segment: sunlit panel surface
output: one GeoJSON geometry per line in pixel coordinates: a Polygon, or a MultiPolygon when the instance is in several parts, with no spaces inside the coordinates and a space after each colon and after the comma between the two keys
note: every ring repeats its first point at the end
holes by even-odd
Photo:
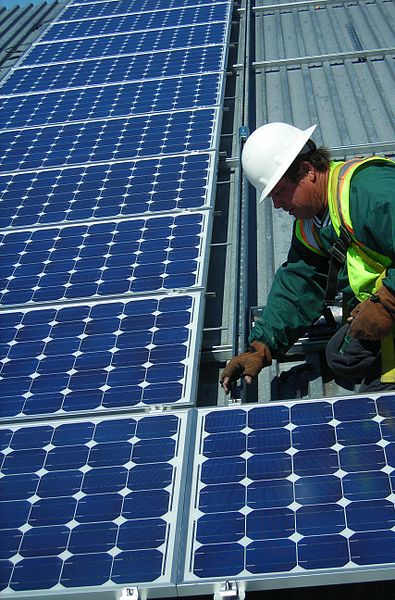
{"type": "Polygon", "coordinates": [[[166,405],[191,403],[194,393],[193,373],[197,366],[197,324],[199,320],[199,295],[179,294],[170,297],[162,296],[131,300],[4,312],[0,314],[1,345],[0,394],[2,399],[0,407],[2,418],[50,415],[63,415],[77,412],[131,409],[161,404],[166,405]]]}
{"type": "Polygon", "coordinates": [[[97,121],[93,120],[84,122],[0,132],[0,144],[6,149],[0,160],[0,172],[19,170],[29,170],[38,168],[113,160],[118,161],[122,159],[209,150],[213,145],[213,135],[216,127],[215,118],[216,113],[212,108],[199,110],[156,114],[131,118],[119,118],[97,121]]]}
{"type": "Polygon", "coordinates": [[[158,112],[215,105],[218,101],[219,84],[221,79],[220,74],[212,74],[154,81],[99,87],[92,87],[67,91],[2,98],[0,108],[0,117],[3,129],[7,129],[91,119],[147,114],[158,112]]]}
{"type": "MultiPolygon", "coordinates": [[[[219,2],[214,4],[204,4],[200,6],[182,7],[176,9],[138,12],[105,18],[92,18],[88,20],[75,20],[67,22],[59,22],[50,27],[39,42],[53,41],[90,36],[101,36],[115,33],[119,33],[176,27],[189,26],[198,23],[208,23],[226,20],[228,12],[228,2],[219,2]]],[[[67,10],[63,18],[67,18],[67,10]]],[[[151,5],[150,11],[154,10],[151,5]]]]}
{"type": "Polygon", "coordinates": [[[166,415],[92,419],[6,427],[0,429],[1,476],[0,480],[1,594],[12,596],[15,592],[52,593],[87,587],[103,591],[129,584],[146,583],[163,586],[170,583],[180,497],[180,483],[184,441],[187,430],[187,413],[166,415]]]}
{"type": "Polygon", "coordinates": [[[166,50],[159,52],[150,52],[142,54],[129,54],[122,56],[90,59],[82,61],[74,61],[36,67],[20,67],[14,70],[1,86],[0,91],[2,95],[78,87],[114,83],[121,83],[125,81],[137,81],[216,71],[223,69],[224,51],[224,45],[215,45],[187,48],[180,50],[166,50]]]}
{"type": "Polygon", "coordinates": [[[204,410],[199,412],[188,530],[194,534],[189,539],[184,572],[185,582],[195,582],[218,578],[267,579],[302,576],[319,572],[344,574],[367,567],[395,566],[395,397],[383,396],[376,399],[366,397],[336,400],[308,401],[247,408],[204,410]]]}
{"type": "Polygon", "coordinates": [[[116,0],[93,3],[89,0],[71,2],[62,15],[62,20],[77,20],[81,18],[101,17],[132,12],[136,13],[156,10],[179,9],[190,6],[195,7],[211,3],[207,0],[116,0]]]}
{"type": "Polygon", "coordinates": [[[223,41],[227,24],[223,22],[207,24],[200,24],[189,26],[159,30],[149,30],[127,34],[111,35],[90,39],[73,40],[54,43],[37,44],[23,60],[23,65],[32,65],[44,63],[52,63],[64,60],[80,60],[95,57],[102,57],[133,52],[134,53],[152,52],[154,50],[174,49],[195,46],[199,46],[219,43],[223,41]]]}
{"type": "Polygon", "coordinates": [[[17,173],[0,177],[0,228],[21,227],[125,216],[142,213],[156,213],[202,207],[211,204],[212,166],[212,157],[206,153],[176,157],[157,157],[145,160],[29,172],[21,174],[17,173]]]}
{"type": "Polygon", "coordinates": [[[0,255],[1,261],[0,274],[0,303],[10,305],[102,296],[135,292],[148,292],[192,287],[202,282],[203,241],[206,236],[207,221],[205,213],[193,213],[94,224],[24,231],[0,235],[0,255]]]}

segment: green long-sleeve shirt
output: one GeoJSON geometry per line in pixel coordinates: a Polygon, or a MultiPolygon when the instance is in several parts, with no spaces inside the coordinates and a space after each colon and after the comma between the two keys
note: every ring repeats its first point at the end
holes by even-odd
{"type": "MultiPolygon", "coordinates": [[[[319,230],[319,235],[324,251],[328,256],[321,256],[311,251],[296,238],[294,231],[287,261],[276,272],[265,309],[260,320],[256,322],[250,334],[249,341],[258,340],[264,342],[270,349],[274,357],[283,355],[322,313],[324,303],[327,274],[329,266],[329,250],[337,238],[331,222],[319,230]]],[[[365,246],[391,259],[392,264],[388,269],[383,283],[395,293],[395,163],[368,164],[353,175],[350,190],[350,214],[356,238],[365,246]]],[[[338,273],[339,288],[350,307],[357,302],[348,283],[346,263],[338,273]]]]}

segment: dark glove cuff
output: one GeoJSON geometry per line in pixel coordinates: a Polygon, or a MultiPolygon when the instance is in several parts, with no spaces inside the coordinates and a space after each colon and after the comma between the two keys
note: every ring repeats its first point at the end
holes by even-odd
{"type": "Polygon", "coordinates": [[[272,357],[271,353],[269,349],[265,343],[255,340],[251,342],[249,349],[250,352],[257,353],[262,356],[263,356],[266,365],[270,365],[272,362],[272,357]]]}
{"type": "Polygon", "coordinates": [[[384,284],[378,289],[377,294],[373,294],[370,299],[373,302],[379,302],[381,305],[394,320],[395,316],[395,296],[384,284]]]}

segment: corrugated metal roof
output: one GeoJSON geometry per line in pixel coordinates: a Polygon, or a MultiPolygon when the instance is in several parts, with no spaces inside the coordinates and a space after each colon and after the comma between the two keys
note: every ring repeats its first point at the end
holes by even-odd
{"type": "Polygon", "coordinates": [[[52,2],[41,2],[37,4],[32,3],[22,7],[18,5],[8,9],[0,6],[0,79],[4,76],[8,69],[14,65],[33,41],[43,32],[48,22],[53,21],[56,16],[65,6],[65,2],[55,0],[52,2]]]}
{"type": "Polygon", "coordinates": [[[342,148],[348,153],[390,151],[390,145],[395,143],[394,109],[395,77],[394,17],[392,2],[380,1],[374,2],[356,2],[348,3],[320,2],[307,6],[299,3],[265,7],[256,11],[256,54],[254,65],[257,70],[257,123],[278,120],[289,122],[301,127],[317,122],[318,128],[314,139],[332,148],[342,148]]]}

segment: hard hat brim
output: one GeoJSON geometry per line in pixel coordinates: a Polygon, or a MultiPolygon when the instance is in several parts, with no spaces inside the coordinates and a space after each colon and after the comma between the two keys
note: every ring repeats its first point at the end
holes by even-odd
{"type": "Polygon", "coordinates": [[[297,144],[293,146],[292,151],[284,157],[283,163],[274,174],[269,181],[263,190],[260,195],[259,202],[260,203],[267,198],[272,190],[286,172],[300,152],[304,146],[310,138],[317,126],[315,124],[309,128],[303,131],[297,144]]]}

